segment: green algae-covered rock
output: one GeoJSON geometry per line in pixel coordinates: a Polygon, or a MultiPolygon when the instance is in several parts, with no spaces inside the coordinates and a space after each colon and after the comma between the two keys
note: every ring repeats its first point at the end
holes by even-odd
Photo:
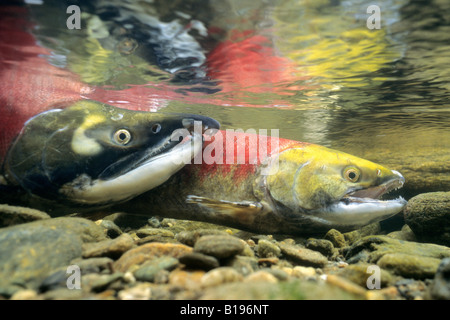
{"type": "Polygon", "coordinates": [[[18,225],[0,229],[0,295],[9,296],[19,289],[24,288],[36,289],[47,275],[58,268],[68,266],[71,260],[82,256],[82,243],[106,239],[102,229],[93,222],[82,218],[56,218],[42,220],[18,225]]]}
{"type": "Polygon", "coordinates": [[[410,199],[404,210],[405,223],[410,226],[419,241],[438,243],[439,244],[450,246],[450,192],[434,192],[432,193],[428,193],[420,194],[410,199]]]}

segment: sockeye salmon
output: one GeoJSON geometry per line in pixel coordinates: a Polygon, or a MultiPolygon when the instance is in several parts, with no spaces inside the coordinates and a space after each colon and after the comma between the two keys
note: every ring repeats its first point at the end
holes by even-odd
{"type": "Polygon", "coordinates": [[[184,165],[176,165],[174,159],[186,156],[190,157],[201,151],[202,133],[194,134],[182,143],[171,139],[172,133],[178,129],[192,131],[194,121],[201,121],[204,129],[219,128],[219,123],[208,117],[199,115],[140,112],[140,106],[131,105],[125,109],[86,99],[85,94],[96,91],[80,82],[77,76],[67,70],[52,66],[43,56],[50,55],[49,51],[38,46],[34,37],[16,26],[30,27],[25,8],[2,6],[0,24],[0,161],[1,165],[0,178],[1,195],[7,198],[9,193],[21,188],[38,197],[83,206],[104,206],[127,200],[162,183],[184,165]]]}
{"type": "Polygon", "coordinates": [[[187,165],[164,184],[157,188],[145,193],[123,206],[113,208],[130,213],[151,215],[209,222],[261,233],[307,234],[324,232],[332,228],[347,231],[387,218],[401,211],[407,202],[402,198],[391,200],[379,200],[381,196],[394,189],[401,188],[406,181],[400,173],[364,159],[318,145],[278,138],[237,132],[227,135],[226,131],[220,131],[209,141],[205,141],[202,160],[187,165]]]}

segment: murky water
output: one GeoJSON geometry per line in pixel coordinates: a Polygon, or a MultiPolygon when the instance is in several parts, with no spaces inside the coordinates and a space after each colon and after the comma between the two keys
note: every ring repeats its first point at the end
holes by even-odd
{"type": "Polygon", "coordinates": [[[37,25],[34,31],[42,45],[52,49],[52,55],[47,58],[54,65],[72,70],[87,84],[112,90],[140,88],[141,95],[117,95],[109,101],[116,105],[138,104],[142,109],[204,114],[219,119],[223,128],[258,129],[279,129],[281,137],[321,144],[354,154],[386,165],[402,172],[407,181],[404,191],[409,195],[425,191],[450,190],[450,2],[443,0],[428,1],[386,0],[377,2],[381,16],[381,28],[372,30],[367,28],[367,7],[373,3],[364,0],[342,1],[329,0],[317,1],[295,0],[263,1],[243,0],[211,1],[110,1],[78,2],[82,13],[82,29],[67,30],[66,2],[44,0],[44,4],[29,4],[37,25]]]}

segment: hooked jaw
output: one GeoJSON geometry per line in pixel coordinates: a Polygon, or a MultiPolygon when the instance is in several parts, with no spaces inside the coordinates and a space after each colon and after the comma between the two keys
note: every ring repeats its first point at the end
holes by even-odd
{"type": "Polygon", "coordinates": [[[208,117],[187,115],[181,121],[183,128],[177,129],[157,146],[142,151],[135,161],[123,161],[126,165],[120,165],[120,170],[113,165],[105,171],[95,180],[88,176],[82,174],[75,180],[66,184],[60,189],[60,193],[64,194],[73,201],[85,205],[98,205],[125,201],[160,185],[166,181],[186,164],[190,162],[192,158],[202,150],[203,142],[203,135],[210,129],[217,129],[221,126],[217,121],[208,117]]]}
{"type": "Polygon", "coordinates": [[[349,192],[343,196],[340,200],[314,213],[314,216],[323,221],[334,226],[342,226],[342,228],[350,227],[355,228],[386,219],[400,212],[408,202],[401,197],[393,200],[380,200],[381,197],[391,191],[401,188],[406,180],[398,171],[392,170],[393,178],[382,184],[376,186],[349,192]]]}

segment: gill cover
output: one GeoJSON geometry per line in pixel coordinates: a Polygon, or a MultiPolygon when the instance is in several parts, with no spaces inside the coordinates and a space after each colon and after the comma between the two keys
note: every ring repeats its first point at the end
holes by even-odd
{"type": "Polygon", "coordinates": [[[208,117],[186,114],[172,114],[141,112],[122,109],[92,101],[78,101],[65,109],[55,109],[39,114],[28,121],[9,150],[5,162],[5,177],[11,182],[19,185],[32,194],[49,199],[67,200],[71,202],[88,205],[108,204],[126,200],[155,187],[166,180],[185,165],[178,158],[189,159],[201,150],[203,130],[207,128],[218,128],[220,124],[208,117]],[[183,143],[171,139],[173,132],[180,129],[186,131],[188,136],[183,143]],[[202,125],[200,133],[193,134],[194,121],[199,121],[202,125]]]}

